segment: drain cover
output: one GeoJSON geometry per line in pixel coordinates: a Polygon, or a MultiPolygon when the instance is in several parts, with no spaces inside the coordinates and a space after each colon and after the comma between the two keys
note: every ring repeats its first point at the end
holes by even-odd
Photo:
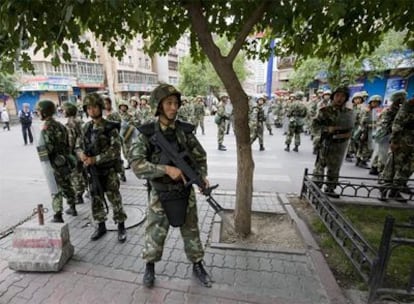
{"type": "MultiPolygon", "coordinates": [[[[128,217],[125,223],[125,227],[128,228],[132,227],[137,226],[144,222],[146,217],[145,208],[143,207],[138,206],[134,205],[124,205],[123,208],[128,217]]],[[[113,215],[111,206],[109,206],[109,213],[107,216],[108,219],[106,223],[107,230],[114,231],[118,229],[113,220],[113,215]]]]}

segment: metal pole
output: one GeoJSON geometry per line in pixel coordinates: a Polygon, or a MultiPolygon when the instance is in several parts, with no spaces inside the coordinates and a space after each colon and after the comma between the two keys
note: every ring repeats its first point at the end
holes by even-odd
{"type": "Polygon", "coordinates": [[[40,226],[43,226],[44,224],[44,211],[43,206],[42,204],[38,204],[37,207],[38,221],[40,226]]]}

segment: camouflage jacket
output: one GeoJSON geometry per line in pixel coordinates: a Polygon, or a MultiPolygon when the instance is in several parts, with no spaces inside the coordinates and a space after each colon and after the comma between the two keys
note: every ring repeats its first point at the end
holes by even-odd
{"type": "Polygon", "coordinates": [[[338,129],[333,133],[342,134],[347,134],[346,139],[351,137],[351,133],[354,123],[353,119],[352,110],[344,106],[342,107],[336,107],[332,105],[329,105],[325,107],[320,109],[316,117],[312,122],[312,126],[316,131],[327,132],[328,127],[335,127],[338,129]]]}
{"type": "Polygon", "coordinates": [[[71,152],[68,148],[68,135],[66,127],[62,124],[51,117],[51,118],[45,120],[43,125],[41,129],[41,136],[43,136],[44,141],[48,156],[53,168],[56,169],[56,160],[59,155],[68,156],[71,152]]]}
{"type": "Polygon", "coordinates": [[[393,123],[392,128],[391,142],[401,145],[405,146],[414,147],[414,106],[409,104],[408,102],[405,102],[400,108],[395,118],[393,123]]]}
{"type": "Polygon", "coordinates": [[[263,106],[259,106],[257,105],[252,108],[250,115],[249,124],[251,128],[254,127],[263,126],[263,122],[266,121],[266,117],[265,112],[263,106]]]}
{"type": "Polygon", "coordinates": [[[198,118],[203,117],[205,115],[205,111],[204,104],[199,102],[194,105],[194,116],[198,118]]]}
{"type": "Polygon", "coordinates": [[[67,129],[68,135],[68,141],[69,151],[74,152],[76,145],[77,139],[81,136],[82,128],[82,127],[84,123],[83,121],[75,117],[69,117],[67,122],[65,125],[67,129]]]}
{"type": "Polygon", "coordinates": [[[120,113],[115,111],[113,111],[106,116],[106,120],[114,121],[117,122],[121,122],[122,119],[120,113]]]}
{"type": "Polygon", "coordinates": [[[375,138],[379,140],[390,134],[391,135],[393,122],[397,114],[399,108],[391,106],[383,110],[377,124],[377,128],[375,138]]]}
{"type": "Polygon", "coordinates": [[[161,155],[162,153],[159,147],[151,140],[156,128],[156,123],[165,137],[170,136],[171,132],[176,138],[176,142],[180,151],[185,149],[190,153],[197,165],[195,169],[203,180],[207,175],[207,157],[205,151],[193,133],[194,126],[177,120],[175,123],[175,129],[163,127],[158,121],[141,126],[139,129],[141,133],[138,136],[138,140],[133,143],[129,152],[128,159],[134,172],[138,178],[144,178],[152,180],[158,178],[166,177],[165,168],[165,164],[161,164],[161,155]]]}
{"type": "Polygon", "coordinates": [[[139,123],[141,124],[145,124],[150,122],[154,120],[154,116],[152,113],[151,108],[148,104],[147,106],[141,108],[139,112],[139,123]]]}
{"type": "Polygon", "coordinates": [[[80,150],[89,156],[96,156],[96,166],[104,165],[120,159],[121,147],[121,139],[119,135],[119,124],[102,118],[96,125],[93,120],[85,123],[82,129],[82,134],[77,143],[76,149],[79,154],[80,150]]]}
{"type": "Polygon", "coordinates": [[[359,124],[362,131],[362,132],[366,131],[373,130],[376,128],[377,118],[378,117],[376,109],[370,109],[369,107],[364,110],[361,111],[360,122],[359,124]]]}

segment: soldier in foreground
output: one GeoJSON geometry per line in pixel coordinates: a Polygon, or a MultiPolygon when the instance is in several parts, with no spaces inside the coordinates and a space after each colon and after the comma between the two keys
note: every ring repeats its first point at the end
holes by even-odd
{"type": "Polygon", "coordinates": [[[42,127],[40,135],[43,139],[52,168],[58,189],[58,192],[52,196],[52,206],[54,213],[52,221],[56,223],[63,223],[62,210],[63,212],[63,195],[67,200],[67,202],[70,207],[72,216],[77,216],[75,195],[70,178],[70,175],[75,165],[75,155],[70,155],[68,147],[68,134],[64,125],[54,119],[53,116],[56,112],[56,107],[53,101],[47,100],[43,100],[38,102],[36,107],[41,119],[45,123],[42,127]]]}
{"type": "Polygon", "coordinates": [[[118,132],[119,124],[115,122],[108,121],[102,117],[104,106],[103,98],[95,93],[86,96],[84,100],[84,110],[92,120],[88,122],[83,126],[82,135],[77,145],[77,152],[78,156],[88,171],[91,192],[92,208],[92,214],[94,221],[98,223],[96,230],[91,236],[91,240],[97,240],[103,236],[107,231],[105,223],[107,213],[104,206],[106,207],[105,194],[112,205],[114,222],[118,224],[118,242],[126,242],[126,231],[124,223],[127,217],[123,209],[121,196],[119,188],[120,184],[118,174],[121,170],[120,166],[121,140],[118,132]]]}
{"type": "Polygon", "coordinates": [[[152,287],[155,279],[154,263],[161,260],[164,244],[170,225],[174,227],[180,227],[181,233],[184,243],[184,249],[188,258],[193,264],[193,273],[205,287],[211,287],[211,280],[204,268],[202,263],[204,252],[199,233],[197,208],[195,192],[192,186],[186,186],[186,178],[180,169],[172,165],[172,162],[165,157],[161,149],[157,144],[157,139],[162,135],[177,152],[187,151],[194,161],[195,168],[208,188],[207,171],[207,162],[206,153],[193,133],[195,127],[190,124],[176,120],[178,110],[181,105],[181,94],[173,86],[166,84],[161,84],[151,93],[150,102],[158,119],[154,122],[141,126],[137,142],[133,143],[129,156],[132,169],[138,178],[147,178],[151,187],[150,198],[147,213],[147,221],[145,233],[145,243],[142,256],[146,263],[146,267],[142,283],[147,287],[152,287]]]}
{"type": "Polygon", "coordinates": [[[325,193],[330,196],[336,198],[340,196],[334,191],[336,187],[340,170],[347,148],[349,140],[352,134],[353,120],[352,110],[344,106],[349,97],[349,90],[345,87],[338,87],[331,95],[332,103],[321,109],[313,122],[313,128],[320,130],[321,136],[321,144],[318,153],[313,173],[315,182],[320,186],[323,184],[323,175],[325,175],[325,168],[327,172],[325,193]]]}

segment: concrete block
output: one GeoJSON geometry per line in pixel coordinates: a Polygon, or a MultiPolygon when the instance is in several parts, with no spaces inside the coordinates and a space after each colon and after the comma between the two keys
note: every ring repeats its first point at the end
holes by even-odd
{"type": "Polygon", "coordinates": [[[18,271],[54,272],[60,271],[70,258],[73,256],[74,248],[70,242],[69,228],[68,224],[46,223],[42,226],[34,223],[25,223],[15,229],[12,245],[13,253],[9,259],[8,264],[9,268],[18,271]]]}

